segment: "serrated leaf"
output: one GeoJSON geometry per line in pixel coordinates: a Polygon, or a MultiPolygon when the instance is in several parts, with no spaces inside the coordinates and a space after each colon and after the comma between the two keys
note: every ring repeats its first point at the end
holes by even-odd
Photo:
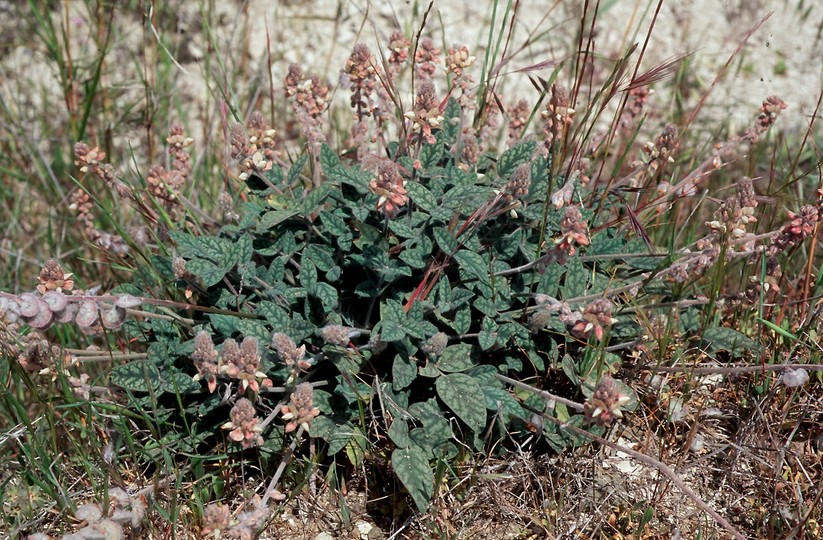
{"type": "Polygon", "coordinates": [[[403,390],[413,383],[417,376],[417,366],[411,361],[400,355],[396,355],[392,367],[392,386],[395,391],[403,390]]]}
{"type": "Polygon", "coordinates": [[[501,155],[497,165],[497,169],[498,175],[502,178],[508,178],[514,172],[515,168],[529,160],[534,153],[536,146],[536,141],[527,141],[509,149],[501,155]]]}
{"type": "Polygon", "coordinates": [[[415,445],[409,445],[408,447],[395,449],[392,454],[392,466],[398,478],[409,492],[419,511],[424,514],[428,506],[433,488],[433,480],[432,471],[424,451],[415,445]]]}
{"type": "Polygon", "coordinates": [[[156,391],[161,387],[162,381],[157,367],[153,362],[147,361],[133,361],[116,367],[111,370],[110,378],[110,382],[115,385],[129,390],[133,392],[143,392],[156,391]]]}
{"type": "Polygon", "coordinates": [[[447,373],[454,372],[460,372],[465,371],[473,367],[474,363],[472,359],[472,355],[473,349],[471,344],[463,343],[446,347],[443,352],[437,360],[437,367],[442,371],[447,373]]]}
{"type": "Polygon", "coordinates": [[[468,375],[461,373],[454,373],[438,377],[435,384],[438,397],[464,422],[475,432],[481,431],[486,422],[485,400],[482,390],[476,380],[468,375]]]}
{"type": "Polygon", "coordinates": [[[754,340],[743,334],[733,329],[724,327],[709,327],[701,334],[700,338],[712,351],[725,350],[729,352],[733,355],[741,355],[745,351],[759,351],[759,344],[754,340]]]}
{"type": "Polygon", "coordinates": [[[201,279],[206,287],[211,287],[220,281],[228,271],[228,269],[222,268],[207,260],[196,258],[186,261],[185,266],[187,271],[201,279]]]}
{"type": "Polygon", "coordinates": [[[427,188],[418,183],[408,182],[406,185],[407,192],[411,200],[419,207],[430,214],[436,212],[438,208],[437,202],[435,198],[427,188]]]}

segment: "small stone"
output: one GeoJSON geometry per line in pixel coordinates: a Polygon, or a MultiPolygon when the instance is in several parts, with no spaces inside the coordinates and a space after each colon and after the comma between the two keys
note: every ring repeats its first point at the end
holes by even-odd
{"type": "Polygon", "coordinates": [[[102,511],[98,505],[93,503],[85,504],[78,505],[75,517],[79,520],[89,522],[95,522],[100,520],[102,516],[102,511]]]}

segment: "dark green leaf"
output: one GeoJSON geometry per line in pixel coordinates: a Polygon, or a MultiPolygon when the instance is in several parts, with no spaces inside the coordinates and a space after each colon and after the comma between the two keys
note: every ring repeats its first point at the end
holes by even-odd
{"type": "Polygon", "coordinates": [[[448,145],[452,146],[456,141],[460,131],[460,125],[461,109],[455,98],[449,98],[443,113],[444,119],[442,123],[442,130],[444,141],[448,145]]]}
{"type": "Polygon", "coordinates": [[[417,376],[417,366],[410,360],[400,355],[396,355],[392,367],[392,385],[394,390],[397,391],[403,390],[413,383],[417,376]]]}
{"type": "Polygon", "coordinates": [[[314,286],[317,282],[318,276],[316,267],[310,260],[304,259],[301,262],[301,266],[299,276],[300,284],[307,288],[314,286]]]}
{"type": "Polygon", "coordinates": [[[323,144],[321,148],[320,157],[320,164],[323,172],[327,177],[336,168],[342,166],[340,160],[336,154],[327,144],[323,144]]]}
{"type": "Polygon", "coordinates": [[[392,454],[392,466],[398,478],[409,492],[419,511],[423,514],[427,509],[433,488],[433,476],[428,460],[424,451],[415,445],[409,445],[408,447],[395,449],[392,454]]]}
{"type": "Polygon", "coordinates": [[[300,210],[302,215],[307,216],[318,210],[325,200],[332,192],[335,189],[333,183],[324,183],[319,186],[311,190],[300,202],[300,210]]]}
{"type": "Polygon", "coordinates": [[[129,390],[135,392],[143,392],[156,391],[161,387],[162,381],[157,367],[153,362],[147,361],[133,361],[116,367],[111,370],[110,382],[115,385],[129,390]]]}
{"type": "Polygon", "coordinates": [[[468,375],[461,373],[452,373],[438,378],[435,384],[438,396],[453,412],[475,432],[481,431],[486,422],[485,398],[477,381],[468,375]]]}
{"type": "Polygon", "coordinates": [[[298,215],[298,211],[292,210],[279,209],[269,211],[263,214],[260,218],[257,228],[258,233],[267,231],[272,229],[281,223],[298,215]]]}
{"type": "MultiPolygon", "coordinates": [[[[523,419],[527,417],[527,413],[520,404],[509,392],[504,389],[485,386],[482,389],[484,396],[487,409],[495,412],[502,409],[503,413],[508,416],[512,416],[523,419]]],[[[504,416],[504,421],[508,418],[504,416]]]]}
{"type": "Polygon", "coordinates": [[[752,352],[759,350],[759,346],[756,341],[733,329],[724,327],[712,327],[706,329],[700,336],[702,340],[712,351],[725,350],[736,356],[741,355],[746,351],[752,352]]]}
{"type": "Polygon", "coordinates": [[[380,311],[381,319],[385,321],[391,321],[401,323],[405,321],[406,315],[404,308],[399,302],[391,299],[388,299],[380,305],[380,311]]]}
{"type": "Polygon", "coordinates": [[[410,182],[406,184],[407,191],[411,200],[419,207],[430,214],[434,213],[438,208],[437,202],[435,198],[428,189],[419,183],[410,182]]]}
{"type": "MultiPolygon", "coordinates": [[[[299,179],[300,174],[302,170],[305,166],[309,158],[309,154],[304,154],[295,161],[290,168],[287,177],[287,182],[290,186],[295,184],[299,179]]],[[[321,150],[321,158],[322,156],[322,148],[321,150]]]]}
{"type": "Polygon", "coordinates": [[[256,310],[256,314],[263,316],[276,329],[288,328],[290,320],[287,312],[275,303],[268,301],[262,301],[258,303],[256,310]]]}
{"type": "Polygon", "coordinates": [[[490,270],[488,264],[480,254],[466,250],[462,250],[454,254],[454,258],[462,268],[481,280],[483,283],[490,283],[490,270]]]}
{"type": "Polygon", "coordinates": [[[352,234],[351,233],[351,229],[347,225],[344,219],[334,214],[324,211],[320,211],[320,218],[326,230],[332,235],[338,237],[352,234]]]}
{"type": "Polygon", "coordinates": [[[166,392],[183,395],[202,391],[201,383],[193,380],[192,376],[186,374],[181,372],[172,372],[163,382],[162,386],[158,389],[162,392],[166,392]]]}
{"type": "Polygon", "coordinates": [[[588,281],[589,273],[579,259],[574,259],[569,262],[563,289],[563,299],[568,300],[582,296],[585,294],[588,281]]]}
{"type": "Polygon", "coordinates": [[[206,287],[210,287],[216,284],[224,277],[228,270],[228,269],[219,267],[210,261],[203,259],[192,259],[187,261],[185,265],[187,270],[201,279],[206,287]]]}
{"type": "Polygon", "coordinates": [[[328,283],[318,282],[313,287],[309,287],[308,290],[310,294],[320,299],[323,308],[330,312],[334,311],[337,307],[338,299],[337,289],[328,283]]]}
{"type": "Polygon", "coordinates": [[[469,332],[472,320],[471,310],[468,306],[464,306],[456,311],[452,325],[456,333],[461,334],[465,334],[469,332]]]}
{"type": "Polygon", "coordinates": [[[253,253],[252,238],[250,234],[243,234],[233,242],[227,242],[226,249],[220,260],[221,266],[231,269],[236,266],[249,262],[253,253]]]}
{"type": "Polygon", "coordinates": [[[420,163],[423,170],[425,172],[429,169],[438,165],[443,155],[444,147],[442,136],[438,135],[434,144],[429,144],[424,142],[420,151],[419,158],[420,163]]]}
{"type": "Polygon", "coordinates": [[[351,423],[346,423],[335,427],[328,441],[329,446],[328,451],[328,455],[334,455],[344,448],[350,441],[356,428],[351,423]]]}
{"type": "Polygon", "coordinates": [[[380,339],[387,342],[399,341],[405,338],[406,334],[401,324],[393,321],[385,320],[380,323],[380,339]]]}
{"type": "Polygon", "coordinates": [[[470,344],[463,343],[446,347],[437,361],[437,367],[444,372],[461,372],[470,369],[474,364],[472,357],[473,350],[470,344]]]}
{"type": "Polygon", "coordinates": [[[363,463],[368,446],[368,442],[366,437],[362,430],[356,426],[352,430],[352,435],[348,443],[345,448],[346,454],[351,464],[356,468],[360,467],[363,463]]]}
{"type": "Polygon", "coordinates": [[[394,444],[401,448],[409,447],[412,443],[412,442],[409,436],[409,429],[408,424],[403,418],[396,418],[392,423],[387,434],[394,444]]]}
{"type": "Polygon", "coordinates": [[[407,224],[403,221],[397,220],[391,220],[388,225],[390,230],[399,237],[406,239],[413,238],[417,237],[419,233],[414,230],[407,224]]]}
{"type": "Polygon", "coordinates": [[[536,146],[536,142],[532,141],[526,141],[508,150],[501,155],[497,165],[497,169],[498,175],[502,178],[508,178],[514,172],[515,168],[529,160],[534,153],[536,146]]]}
{"type": "Polygon", "coordinates": [[[487,351],[496,345],[497,341],[497,326],[491,317],[486,317],[483,321],[482,329],[478,335],[478,341],[480,346],[483,351],[487,351]]]}
{"type": "Polygon", "coordinates": [[[458,250],[459,246],[457,241],[452,234],[446,228],[438,227],[433,230],[433,234],[438,245],[442,251],[448,254],[453,254],[458,250]]]}

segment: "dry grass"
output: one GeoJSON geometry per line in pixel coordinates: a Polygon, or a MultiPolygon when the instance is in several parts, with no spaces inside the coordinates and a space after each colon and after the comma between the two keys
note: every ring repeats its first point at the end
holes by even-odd
{"type": "MultiPolygon", "coordinates": [[[[290,31],[312,34],[312,24],[331,31],[332,44],[309,40],[305,60],[332,75],[349,51],[336,42],[343,36],[370,37],[391,21],[416,32],[426,5],[409,20],[392,21],[388,14],[332,18],[301,15],[306,7],[286,2],[276,8],[283,22],[261,34],[253,11],[245,2],[161,7],[150,13],[83,2],[9,8],[20,25],[0,30],[6,45],[2,50],[0,195],[3,215],[0,245],[0,289],[15,292],[30,289],[44,260],[53,256],[68,264],[82,282],[107,284],[126,280],[141,263],[93,249],[69,206],[76,179],[70,151],[77,140],[94,140],[119,163],[129,164],[122,174],[139,182],[147,175],[135,165],[166,160],[159,142],[170,119],[180,119],[203,145],[194,157],[193,182],[184,188],[184,197],[206,215],[216,207],[217,196],[228,183],[225,130],[230,120],[247,118],[250,110],[264,108],[287,140],[299,141],[301,128],[293,120],[270,75],[298,56],[293,42],[281,38],[290,31]]],[[[823,387],[820,380],[820,300],[809,295],[820,288],[819,223],[811,245],[793,253],[798,279],[789,284],[783,305],[747,306],[724,301],[746,287],[733,272],[722,274],[706,302],[721,324],[733,327],[740,321],[761,332],[763,355],[744,358],[747,369],[728,371],[730,358],[713,356],[675,337],[641,358],[626,355],[618,376],[634,383],[641,405],[603,437],[666,464],[699,497],[750,538],[823,538],[823,387]],[[809,365],[811,383],[792,389],[780,381],[785,371],[764,367],[788,362],[809,365]]],[[[390,446],[380,425],[373,424],[375,439],[362,465],[318,463],[315,445],[301,451],[287,476],[299,495],[283,503],[261,538],[318,538],[324,531],[334,538],[608,539],[729,538],[728,534],[658,469],[608,446],[589,444],[557,454],[538,436],[509,438],[483,456],[467,456],[437,465],[440,480],[428,514],[416,514],[389,468],[390,446]]],[[[148,521],[135,538],[198,538],[204,501],[235,493],[226,503],[237,513],[270,479],[260,472],[277,466],[268,459],[237,465],[226,455],[189,461],[189,448],[163,453],[150,429],[161,424],[150,415],[114,419],[58,406],[67,389],[50,380],[41,386],[7,388],[0,430],[0,502],[5,523],[16,533],[40,531],[59,537],[79,524],[54,502],[59,495],[77,503],[106,497],[97,473],[106,467],[106,449],[116,444],[128,448],[117,469],[103,472],[110,484],[141,488],[151,502],[148,521]],[[42,460],[46,485],[24,485],[19,472],[26,459],[42,460]],[[193,469],[202,467],[216,484],[205,487],[186,476],[193,469]],[[27,433],[43,438],[29,443],[27,433]]],[[[751,164],[776,202],[793,205],[814,198],[809,187],[820,174],[819,132],[777,134],[733,166],[751,164]]],[[[100,186],[90,190],[99,205],[98,226],[132,239],[129,228],[142,217],[100,186]]],[[[700,98],[712,95],[709,86],[671,69],[660,69],[661,79],[674,79],[671,107],[684,113],[700,98]]],[[[708,127],[702,123],[683,159],[695,171],[713,142],[726,139],[728,116],[709,117],[708,127]]],[[[527,39],[509,44],[501,30],[499,47],[517,51],[511,70],[534,64],[547,53],[540,41],[553,31],[531,27],[527,39]]],[[[712,213],[683,205],[669,222],[657,221],[651,233],[664,240],[670,230],[690,236],[712,213]]],[[[54,340],[66,346],[85,342],[78,332],[57,331],[54,340]]],[[[330,129],[341,140],[348,126],[339,112],[330,129]]],[[[579,95],[594,94],[600,83],[593,73],[579,95]]],[[[782,222],[776,211],[769,217],[768,230],[776,230],[782,222]]],[[[531,77],[534,84],[550,76],[545,68],[531,77]]],[[[119,413],[122,396],[114,396],[112,410],[119,413]]],[[[436,11],[427,24],[439,31],[436,11]]],[[[743,65],[746,54],[730,56],[743,65]]],[[[12,363],[2,342],[4,363],[12,363]]],[[[685,68],[690,59],[668,66],[685,68]]],[[[569,22],[571,8],[560,6],[569,22]]],[[[111,342],[126,351],[128,343],[111,342]]]]}

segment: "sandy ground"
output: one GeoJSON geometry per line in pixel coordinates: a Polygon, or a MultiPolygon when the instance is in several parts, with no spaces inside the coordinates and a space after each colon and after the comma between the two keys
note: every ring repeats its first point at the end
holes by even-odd
{"type": "MultiPolygon", "coordinates": [[[[174,87],[169,90],[190,109],[185,123],[195,138],[212,128],[200,125],[200,117],[215,115],[215,85],[204,78],[207,57],[221,58],[225,71],[240,75],[238,85],[232,88],[237,96],[254,95],[255,85],[260,93],[268,95],[269,46],[274,84],[278,96],[288,64],[294,62],[335,82],[354,44],[359,41],[383,52],[390,33],[400,28],[408,35],[416,34],[429,4],[415,1],[372,2],[363,0],[252,0],[216,3],[206,8],[214,24],[204,28],[202,2],[179,2],[174,26],[155,29],[165,39],[161,46],[154,35],[143,33],[139,13],[115,17],[117,28],[104,83],[128,102],[141,100],[143,54],[150,50],[157,60],[167,54],[172,57],[174,87]]],[[[698,0],[689,2],[663,1],[640,69],[651,67],[679,55],[690,54],[691,64],[685,80],[693,91],[686,96],[686,106],[692,108],[749,31],[771,12],[771,17],[756,31],[713,90],[700,118],[715,123],[726,118],[735,131],[750,124],[765,96],[776,94],[790,105],[777,127],[795,132],[806,129],[823,86],[823,9],[809,0],[698,0]]],[[[537,62],[566,60],[579,32],[582,1],[575,0],[521,1],[509,51],[519,48],[532,36],[538,36],[501,71],[505,103],[514,103],[518,98],[536,99],[537,93],[524,74],[515,71],[537,62]]],[[[0,13],[7,14],[0,23],[0,80],[5,99],[36,119],[45,109],[62,116],[64,107],[57,75],[35,38],[19,35],[22,21],[14,2],[0,1],[0,13]]],[[[481,60],[485,53],[489,27],[500,28],[507,2],[501,2],[495,14],[493,0],[434,1],[423,32],[445,47],[464,42],[481,60]]],[[[646,32],[654,17],[656,3],[637,0],[604,1],[594,27],[595,53],[613,59],[634,42],[643,48],[646,32]]],[[[96,55],[90,15],[81,1],[70,1],[68,5],[73,61],[79,65],[96,55]]],[[[662,109],[672,105],[670,95],[660,90],[654,99],[662,109]]],[[[54,12],[56,25],[64,24],[63,12],[54,12]]],[[[549,77],[551,67],[532,74],[549,77]]],[[[337,93],[340,104],[347,100],[346,92],[337,93]]]]}

